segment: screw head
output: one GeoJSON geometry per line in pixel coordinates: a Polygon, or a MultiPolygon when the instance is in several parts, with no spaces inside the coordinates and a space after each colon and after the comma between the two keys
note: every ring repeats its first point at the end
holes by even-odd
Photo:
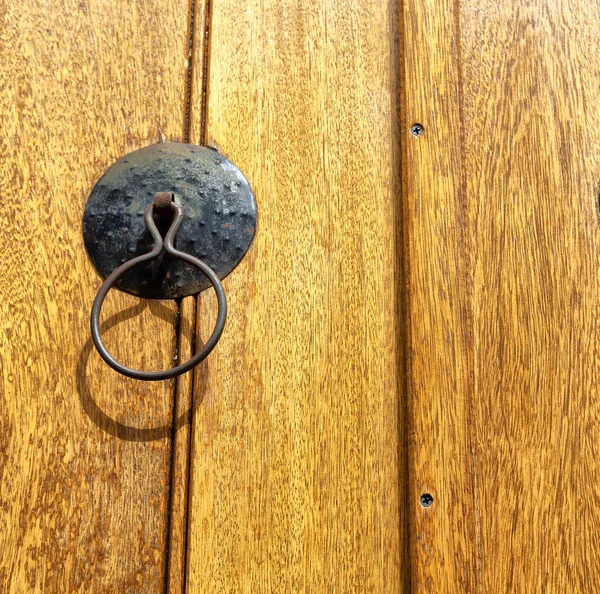
{"type": "Polygon", "coordinates": [[[419,501],[421,506],[425,508],[430,507],[433,505],[434,499],[432,495],[428,493],[427,493],[420,495],[419,501]]]}
{"type": "Polygon", "coordinates": [[[415,124],[411,126],[410,130],[411,134],[416,137],[417,137],[421,136],[424,132],[424,127],[420,124],[415,124]]]}

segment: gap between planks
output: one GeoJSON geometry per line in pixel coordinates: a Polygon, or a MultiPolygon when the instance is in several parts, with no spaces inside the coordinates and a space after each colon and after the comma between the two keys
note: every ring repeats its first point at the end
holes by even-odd
{"type": "MultiPolygon", "coordinates": [[[[194,406],[194,389],[197,373],[201,373],[203,365],[175,379],[174,388],[171,476],[168,528],[168,546],[166,554],[166,574],[165,593],[170,594],[183,594],[186,590],[188,511],[191,459],[191,443],[194,406]]],[[[189,46],[183,137],[185,143],[204,144],[206,120],[205,115],[207,88],[209,26],[210,20],[210,0],[190,0],[188,24],[189,36],[189,46]],[[200,126],[197,130],[193,124],[196,119],[190,116],[193,109],[201,111],[200,126]],[[195,76],[196,71],[202,74],[195,76]]],[[[195,295],[181,299],[179,306],[179,319],[177,341],[177,361],[181,362],[190,358],[196,350],[196,320],[198,301],[195,295]]]]}

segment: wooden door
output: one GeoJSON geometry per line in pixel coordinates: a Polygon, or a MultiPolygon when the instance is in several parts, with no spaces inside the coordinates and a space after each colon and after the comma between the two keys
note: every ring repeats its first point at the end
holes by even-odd
{"type": "MultiPolygon", "coordinates": [[[[130,0],[0,2],[1,221],[0,316],[0,592],[336,593],[593,592],[598,588],[598,434],[597,393],[600,136],[599,8],[588,0],[542,1],[305,0],[130,0]],[[129,151],[165,140],[213,145],[248,176],[260,209],[256,239],[242,263],[224,282],[229,304],[228,326],[217,348],[199,368],[173,381],[146,383],[124,378],[102,363],[89,337],[89,310],[100,280],[86,256],[80,222],[89,190],[110,164],[129,151]]],[[[178,302],[146,301],[111,291],[103,318],[103,336],[116,357],[134,367],[159,370],[185,359],[209,336],[216,313],[216,301],[210,291],[178,302]]]]}
{"type": "MultiPolygon", "coordinates": [[[[2,225],[1,315],[2,375],[0,591],[5,592],[392,592],[407,585],[406,461],[403,434],[400,225],[398,14],[395,2],[330,0],[321,3],[289,1],[85,0],[39,2],[1,3],[2,225]],[[81,235],[81,215],[91,187],[110,164],[124,153],[165,139],[216,146],[242,169],[253,187],[259,207],[259,229],[251,252],[225,282],[229,303],[229,322],[217,350],[196,371],[173,382],[145,383],[121,377],[101,362],[89,338],[89,310],[100,280],[86,256],[81,235]]],[[[102,327],[109,349],[126,364],[151,370],[171,366],[174,356],[183,361],[210,330],[216,308],[211,294],[175,302],[148,302],[111,291],[102,327]]]]}

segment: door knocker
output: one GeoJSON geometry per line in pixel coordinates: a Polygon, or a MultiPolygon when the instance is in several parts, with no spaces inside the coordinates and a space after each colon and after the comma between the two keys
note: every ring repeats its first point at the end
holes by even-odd
{"type": "Polygon", "coordinates": [[[186,372],[206,358],[216,345],[224,329],[227,311],[226,297],[221,280],[235,268],[250,247],[256,228],[256,203],[248,182],[239,169],[214,149],[182,143],[163,143],[150,146],[125,155],[111,166],[93,188],[86,205],[83,217],[84,242],[89,256],[96,269],[105,279],[97,294],[92,307],[90,324],[93,342],[107,364],[124,375],[140,380],[159,380],[171,378],[186,372]],[[100,335],[100,313],[106,295],[112,287],[146,298],[156,299],[179,298],[197,293],[212,286],[216,292],[218,304],[217,320],[212,334],[201,350],[186,362],[164,371],[144,371],[132,369],[116,361],[105,347],[100,335]]]}

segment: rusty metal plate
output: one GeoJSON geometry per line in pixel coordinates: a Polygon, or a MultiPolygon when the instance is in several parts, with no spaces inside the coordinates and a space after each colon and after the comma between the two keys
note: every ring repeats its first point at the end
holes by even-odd
{"type": "MultiPolygon", "coordinates": [[[[152,250],[153,242],[144,222],[144,212],[157,192],[173,192],[184,210],[184,220],[176,239],[176,248],[206,262],[221,279],[228,275],[242,259],[250,246],[256,230],[256,203],[248,181],[237,167],[214,149],[182,143],[160,143],[127,154],[111,166],[93,188],[85,208],[83,219],[84,242],[91,261],[104,278],[127,260],[152,250]]],[[[146,298],[177,298],[197,293],[211,286],[207,278],[198,270],[179,260],[173,260],[165,253],[156,260],[125,273],[116,286],[122,290],[146,298]]],[[[155,217],[159,229],[166,231],[171,221],[155,217]]]]}

